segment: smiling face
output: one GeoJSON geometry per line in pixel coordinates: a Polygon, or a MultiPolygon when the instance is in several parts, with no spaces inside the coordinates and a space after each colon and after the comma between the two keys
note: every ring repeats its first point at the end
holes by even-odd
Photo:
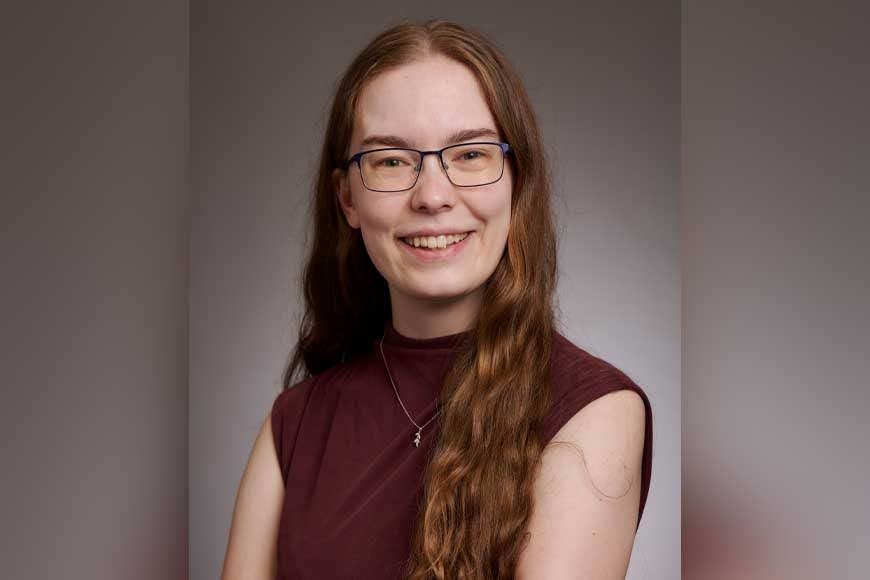
{"type": "MultiPolygon", "coordinates": [[[[337,173],[338,195],[349,226],[359,229],[372,262],[388,283],[395,315],[397,303],[426,307],[423,303],[479,305],[483,285],[496,268],[505,248],[510,222],[513,179],[510,164],[505,160],[502,179],[488,185],[463,187],[453,185],[442,168],[437,155],[426,155],[423,160],[421,173],[414,187],[407,191],[384,193],[368,190],[363,184],[358,166],[353,164],[344,172],[337,173]],[[433,241],[446,248],[414,247],[414,236],[421,247],[433,241]]],[[[432,56],[382,73],[366,84],[358,100],[349,154],[377,148],[404,146],[422,150],[437,150],[456,143],[475,141],[503,142],[477,80],[471,71],[459,63],[441,56],[432,56]]]]}

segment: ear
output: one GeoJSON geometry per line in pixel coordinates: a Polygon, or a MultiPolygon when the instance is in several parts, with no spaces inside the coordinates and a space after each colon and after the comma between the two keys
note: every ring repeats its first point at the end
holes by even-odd
{"type": "Polygon", "coordinates": [[[341,169],[335,169],[332,175],[333,187],[339,203],[350,227],[355,229],[359,229],[359,217],[355,206],[349,184],[348,172],[341,169]]]}

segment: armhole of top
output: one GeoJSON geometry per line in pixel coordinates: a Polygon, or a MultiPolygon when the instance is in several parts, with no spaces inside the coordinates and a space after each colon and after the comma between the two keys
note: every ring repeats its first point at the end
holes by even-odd
{"type": "Polygon", "coordinates": [[[283,389],[275,398],[270,414],[273,441],[283,480],[286,485],[297,439],[303,418],[317,380],[313,376],[288,388],[283,389]]]}
{"type": "Polygon", "coordinates": [[[271,428],[274,446],[280,470],[281,470],[283,480],[285,485],[287,475],[285,467],[283,443],[284,412],[284,402],[286,401],[288,389],[285,389],[276,396],[272,406],[270,416],[271,428]]]}

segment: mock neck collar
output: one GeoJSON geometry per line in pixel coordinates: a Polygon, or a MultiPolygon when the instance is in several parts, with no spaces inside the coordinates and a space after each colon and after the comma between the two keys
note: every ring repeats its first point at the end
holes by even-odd
{"type": "Polygon", "coordinates": [[[471,331],[467,330],[462,332],[437,337],[421,339],[408,337],[401,334],[393,327],[392,320],[385,321],[385,331],[383,344],[395,347],[422,350],[450,350],[454,347],[464,338],[470,335],[471,331]]]}

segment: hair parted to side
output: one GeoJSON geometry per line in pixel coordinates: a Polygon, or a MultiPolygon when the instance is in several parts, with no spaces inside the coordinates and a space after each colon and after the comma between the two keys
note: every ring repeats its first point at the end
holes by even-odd
{"type": "Polygon", "coordinates": [[[520,78],[498,48],[480,33],[442,19],[419,24],[405,23],[390,28],[374,38],[350,64],[335,93],[325,135],[315,187],[313,242],[303,277],[305,307],[297,345],[283,378],[287,389],[298,377],[310,376],[359,355],[369,354],[390,316],[388,285],[369,259],[360,234],[346,223],[337,199],[333,173],[347,157],[358,97],[366,83],[387,70],[433,55],[443,55],[468,67],[476,76],[501,133],[514,152],[507,158],[514,175],[510,226],[506,248],[484,291],[481,309],[467,339],[459,347],[442,387],[439,435],[427,468],[423,498],[407,568],[408,579],[503,580],[513,577],[532,510],[532,487],[543,447],[538,430],[549,405],[550,382],[549,363],[554,320],[552,299],[556,281],[556,242],[550,206],[550,182],[545,154],[536,118],[520,78]]]}

